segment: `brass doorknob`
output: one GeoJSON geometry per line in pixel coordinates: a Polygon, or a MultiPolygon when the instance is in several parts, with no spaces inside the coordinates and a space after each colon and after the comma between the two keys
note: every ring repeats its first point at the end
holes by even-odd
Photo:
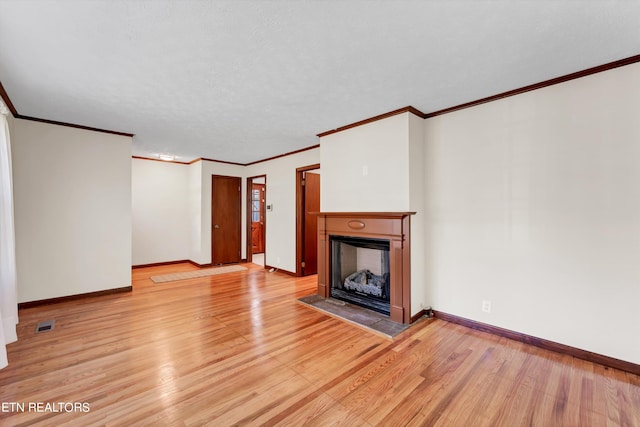
{"type": "Polygon", "coordinates": [[[218,229],[219,227],[218,223],[217,225],[216,223],[214,226],[215,229],[218,229]]]}

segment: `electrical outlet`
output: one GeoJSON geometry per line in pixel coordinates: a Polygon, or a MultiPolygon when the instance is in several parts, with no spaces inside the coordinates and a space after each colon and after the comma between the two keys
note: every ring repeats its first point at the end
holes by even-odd
{"type": "Polygon", "coordinates": [[[482,303],[482,311],[488,313],[492,312],[491,311],[491,301],[487,300],[483,300],[482,303]]]}

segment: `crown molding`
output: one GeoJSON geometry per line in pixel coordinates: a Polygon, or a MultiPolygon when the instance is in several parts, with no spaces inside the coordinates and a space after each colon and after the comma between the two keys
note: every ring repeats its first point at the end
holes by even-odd
{"type": "Polygon", "coordinates": [[[267,158],[259,160],[244,164],[242,165],[247,166],[252,165],[267,161],[272,160],[279,158],[285,157],[314,149],[319,148],[321,144],[317,144],[312,146],[311,146],[293,151],[274,156],[267,158]]]}
{"type": "MultiPolygon", "coordinates": [[[[429,113],[424,113],[411,105],[321,133],[316,136],[322,137],[349,129],[404,113],[411,113],[421,118],[425,119],[449,113],[520,94],[572,80],[640,62],[640,54],[586,69],[515,89],[429,113]]],[[[15,108],[0,81],[0,95],[15,118],[71,127],[124,136],[133,137],[135,134],[107,130],[62,122],[20,115],[15,108]]],[[[242,163],[206,158],[198,158],[188,162],[172,162],[180,164],[191,164],[201,161],[208,161],[243,166],[248,166],[317,148],[321,145],[317,144],[312,146],[263,159],[247,163],[242,163]]],[[[157,159],[136,156],[132,158],[161,161],[157,159]]]]}
{"type": "Polygon", "coordinates": [[[302,152],[314,149],[319,148],[320,144],[316,144],[316,145],[293,151],[263,159],[248,163],[242,163],[219,160],[215,159],[203,158],[197,158],[192,160],[188,162],[170,161],[166,161],[159,159],[141,156],[132,156],[132,158],[137,159],[145,160],[158,161],[166,163],[175,163],[179,164],[190,165],[202,161],[214,162],[219,163],[235,165],[244,167],[279,158],[288,156],[302,152]]]}
{"type": "Polygon", "coordinates": [[[16,119],[19,119],[44,123],[68,127],[105,133],[129,137],[133,137],[135,134],[116,131],[108,130],[70,123],[51,120],[29,116],[26,116],[18,113],[1,82],[0,83],[0,96],[11,112],[16,119]]]}
{"type": "Polygon", "coordinates": [[[81,125],[39,118],[18,114],[13,116],[17,119],[39,122],[49,124],[57,125],[67,127],[98,132],[116,135],[129,137],[133,137],[135,134],[97,128],[81,125]]]}
{"type": "Polygon", "coordinates": [[[331,130],[316,135],[322,137],[352,128],[400,114],[408,112],[425,119],[441,115],[490,102],[542,88],[565,82],[632,64],[640,62],[640,54],[572,73],[504,92],[429,113],[425,113],[411,106],[409,106],[363,120],[331,130]]]}
{"type": "Polygon", "coordinates": [[[237,165],[242,166],[246,166],[246,164],[242,163],[227,161],[214,159],[206,158],[200,158],[196,159],[189,163],[194,163],[198,161],[205,161],[221,163],[226,164],[237,165]]]}
{"type": "Polygon", "coordinates": [[[626,58],[586,69],[547,80],[490,96],[473,101],[461,104],[426,114],[424,118],[429,118],[468,108],[490,102],[513,96],[535,90],[547,87],[561,83],[599,73],[635,63],[640,62],[640,54],[626,58]]]}
{"type": "Polygon", "coordinates": [[[173,163],[177,164],[188,165],[192,163],[193,162],[184,162],[173,160],[163,160],[156,158],[140,156],[134,156],[136,155],[132,156],[132,159],[144,160],[155,161],[165,163],[173,163]]]}
{"type": "Polygon", "coordinates": [[[353,123],[331,130],[323,132],[317,135],[318,137],[322,137],[339,132],[356,127],[380,120],[397,115],[405,113],[411,113],[421,118],[426,118],[426,114],[411,106],[407,106],[402,108],[366,119],[353,123]]]}

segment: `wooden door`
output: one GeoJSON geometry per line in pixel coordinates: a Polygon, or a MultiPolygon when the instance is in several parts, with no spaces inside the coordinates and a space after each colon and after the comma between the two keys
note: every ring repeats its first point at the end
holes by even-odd
{"type": "Polygon", "coordinates": [[[312,212],[320,212],[320,174],[305,172],[304,177],[304,249],[303,247],[304,254],[303,258],[304,264],[303,271],[303,275],[317,274],[317,239],[318,235],[317,224],[317,216],[309,213],[312,212]]]}
{"type": "Polygon", "coordinates": [[[241,259],[241,179],[237,177],[222,176],[212,175],[212,263],[217,264],[238,263],[241,259]]]}
{"type": "Polygon", "coordinates": [[[252,184],[251,199],[251,231],[252,253],[264,253],[265,217],[265,201],[266,197],[265,190],[265,184],[252,184]]]}

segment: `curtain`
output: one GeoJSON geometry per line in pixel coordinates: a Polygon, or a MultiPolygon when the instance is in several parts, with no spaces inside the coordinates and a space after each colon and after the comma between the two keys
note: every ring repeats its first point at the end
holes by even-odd
{"type": "Polygon", "coordinates": [[[0,369],[8,365],[6,345],[17,340],[16,327],[18,320],[17,297],[17,280],[15,256],[15,240],[11,159],[11,153],[8,122],[6,116],[9,112],[0,100],[0,322],[0,369]]]}

